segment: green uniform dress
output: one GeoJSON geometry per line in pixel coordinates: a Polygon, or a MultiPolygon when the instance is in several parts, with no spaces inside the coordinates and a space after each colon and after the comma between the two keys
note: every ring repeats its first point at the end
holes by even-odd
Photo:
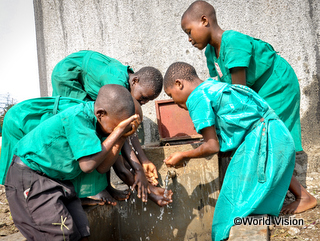
{"type": "Polygon", "coordinates": [[[117,84],[129,89],[129,73],[134,71],[128,66],[124,65],[117,60],[94,51],[84,50],[69,55],[58,63],[53,70],[51,79],[53,91],[52,96],[61,96],[79,99],[82,100],[96,100],[99,89],[104,85],[109,84],[117,84]]]}
{"type": "Polygon", "coordinates": [[[205,52],[207,60],[207,64],[209,71],[211,77],[217,77],[219,81],[232,84],[230,69],[237,67],[246,67],[246,84],[261,96],[270,106],[284,123],[289,130],[294,140],[296,151],[302,151],[301,140],[300,109],[300,91],[298,79],[294,71],[287,61],[277,54],[271,45],[263,41],[232,30],[228,30],[223,33],[221,43],[219,58],[216,57],[215,50],[211,45],[207,46],[205,52]]]}
{"type": "Polygon", "coordinates": [[[189,96],[186,104],[195,127],[198,133],[206,127],[215,126],[221,151],[235,151],[227,170],[215,209],[212,227],[212,240],[221,240],[228,238],[230,229],[234,224],[235,217],[245,217],[252,214],[260,214],[279,215],[293,172],[295,161],[295,151],[294,142],[287,128],[265,101],[248,87],[240,85],[232,85],[209,79],[197,87],[189,96]]]}
{"type": "MultiPolygon", "coordinates": [[[[9,110],[4,119],[4,123],[0,167],[0,178],[1,184],[4,184],[7,172],[12,160],[15,145],[28,133],[31,131],[41,123],[54,115],[63,111],[68,108],[85,102],[76,99],[61,97],[45,97],[43,98],[37,98],[24,101],[17,104],[9,110]]],[[[108,184],[105,174],[101,174],[96,171],[94,171],[88,174],[81,172],[81,174],[72,180],[73,183],[78,196],[83,197],[94,195],[105,189],[108,184]]]]}

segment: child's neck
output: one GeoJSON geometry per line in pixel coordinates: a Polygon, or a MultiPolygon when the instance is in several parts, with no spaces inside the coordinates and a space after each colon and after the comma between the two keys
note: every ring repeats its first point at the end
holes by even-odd
{"type": "Polygon", "coordinates": [[[191,92],[190,93],[195,89],[201,84],[203,83],[203,80],[202,80],[198,78],[197,78],[193,81],[189,83],[191,83],[190,88],[191,92]]]}
{"type": "Polygon", "coordinates": [[[211,39],[209,43],[209,44],[215,48],[215,50],[217,58],[219,57],[221,43],[222,37],[224,30],[222,30],[218,25],[214,25],[216,26],[212,27],[211,34],[211,39]]]}

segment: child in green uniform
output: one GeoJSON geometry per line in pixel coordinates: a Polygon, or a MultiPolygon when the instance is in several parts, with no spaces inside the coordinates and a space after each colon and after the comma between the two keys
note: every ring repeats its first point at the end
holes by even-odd
{"type": "Polygon", "coordinates": [[[136,72],[131,69],[130,66],[124,65],[117,60],[97,52],[88,50],[83,50],[69,55],[58,63],[53,70],[51,79],[53,91],[52,96],[58,96],[58,95],[87,101],[96,99],[99,89],[106,84],[117,84],[123,86],[129,90],[134,98],[141,104],[144,104],[151,100],[155,99],[161,92],[163,79],[160,71],[152,67],[145,67],[136,72]]]}
{"type": "Polygon", "coordinates": [[[88,102],[73,106],[44,121],[21,139],[16,145],[14,151],[15,155],[8,171],[5,183],[7,197],[14,222],[23,235],[29,240],[75,240],[84,239],[90,235],[88,221],[70,180],[74,179],[83,173],[90,173],[94,171],[105,173],[114,163],[127,136],[132,134],[137,128],[140,121],[138,115],[134,115],[134,102],[129,92],[123,87],[116,85],[109,85],[100,89],[96,102],[88,102]],[[109,135],[101,144],[100,136],[109,135]]]}
{"type": "MultiPolygon", "coordinates": [[[[181,21],[181,27],[188,36],[190,42],[197,48],[201,50],[206,48],[205,53],[210,76],[218,79],[219,81],[231,84],[240,84],[248,86],[260,95],[270,106],[284,123],[290,132],[294,140],[296,151],[302,151],[301,140],[300,113],[300,92],[299,83],[294,71],[287,61],[277,54],[271,45],[263,41],[232,30],[225,31],[220,28],[217,22],[215,11],[212,5],[204,1],[196,1],[190,5],[183,15],[181,21]]],[[[296,201],[284,207],[282,213],[297,213],[302,212],[317,205],[316,199],[303,188],[293,175],[289,190],[295,195],[296,201]]]]}
{"type": "MultiPolygon", "coordinates": [[[[97,52],[86,50],[73,53],[62,60],[56,65],[52,73],[52,78],[53,96],[57,95],[74,98],[82,100],[95,100],[99,90],[103,85],[110,84],[115,84],[122,85],[130,91],[133,98],[137,100],[141,105],[146,103],[150,100],[155,99],[160,93],[162,89],[162,83],[163,79],[160,71],[152,67],[145,67],[134,73],[130,67],[122,64],[117,60],[109,57],[97,52]]],[[[132,153],[141,163],[148,181],[154,185],[158,184],[157,180],[158,176],[155,165],[150,161],[144,153],[137,137],[133,135],[132,140],[132,144],[135,150],[137,150],[138,154],[132,153]]],[[[109,203],[115,205],[116,201],[110,196],[108,192],[118,200],[122,200],[125,195],[123,195],[109,185],[108,190],[95,197],[91,197],[99,200],[100,198],[107,199],[109,203]]],[[[147,200],[146,190],[143,194],[143,201],[147,200]]],[[[146,182],[143,186],[147,186],[146,182]]]]}
{"type": "Polygon", "coordinates": [[[0,164],[0,184],[4,185],[7,172],[12,160],[14,147],[23,136],[24,136],[45,120],[62,111],[72,106],[80,104],[85,102],[80,100],[57,96],[59,97],[49,97],[37,98],[24,101],[17,104],[12,107],[6,114],[3,123],[2,144],[0,164]]]}
{"type": "MultiPolygon", "coordinates": [[[[85,103],[85,101],[65,97],[61,97],[46,97],[27,100],[14,105],[6,114],[4,119],[4,123],[0,164],[0,184],[4,184],[7,172],[12,160],[14,147],[18,142],[18,141],[42,122],[60,112],[70,107],[81,103],[85,103]]],[[[106,175],[98,173],[96,170],[88,174],[86,173],[82,173],[71,181],[73,182],[78,197],[82,198],[82,204],[92,204],[97,203],[85,197],[96,195],[106,189],[108,182],[106,175]]],[[[162,206],[168,204],[160,196],[162,191],[161,188],[151,187],[152,191],[148,197],[159,205],[162,206]]],[[[127,183],[132,186],[138,185],[138,194],[142,192],[141,184],[137,180],[127,183]]],[[[138,102],[134,100],[135,104],[135,112],[142,118],[141,108],[138,102]]],[[[126,180],[131,179],[132,173],[126,172],[122,180],[126,180]]],[[[129,196],[130,192],[124,190],[120,195],[126,195],[127,199],[129,196]]],[[[119,172],[123,173],[122,167],[114,168],[119,172]]],[[[102,200],[100,203],[102,204],[108,200],[102,200]]],[[[142,169],[140,166],[138,168],[142,169]]]]}
{"type": "Polygon", "coordinates": [[[280,119],[263,99],[248,87],[241,85],[231,85],[214,80],[210,78],[204,82],[199,79],[194,68],[189,64],[177,62],[171,65],[166,72],[164,79],[164,90],[181,108],[188,110],[197,132],[203,135],[204,143],[194,150],[174,153],[164,161],[168,167],[181,167],[192,158],[203,157],[221,152],[235,151],[227,170],[215,209],[212,227],[212,240],[222,240],[228,238],[230,229],[234,224],[235,218],[242,218],[252,214],[266,214],[278,216],[288,189],[295,162],[295,151],[294,142],[288,130],[280,119]]]}

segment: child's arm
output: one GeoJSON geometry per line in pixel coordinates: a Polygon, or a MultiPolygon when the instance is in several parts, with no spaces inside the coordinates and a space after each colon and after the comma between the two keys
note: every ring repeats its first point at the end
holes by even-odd
{"type": "Polygon", "coordinates": [[[165,164],[169,167],[176,167],[176,168],[184,166],[186,163],[190,158],[194,158],[205,157],[219,152],[220,147],[215,128],[214,126],[210,126],[212,127],[203,128],[205,129],[201,130],[201,134],[202,134],[204,139],[204,143],[195,149],[189,151],[183,152],[178,152],[174,153],[166,159],[164,160],[165,164]]]}
{"type": "Polygon", "coordinates": [[[136,151],[136,153],[135,153],[138,159],[142,165],[146,176],[148,180],[151,184],[155,186],[158,185],[158,180],[157,182],[158,175],[156,167],[147,157],[142,149],[141,145],[137,136],[134,135],[129,138],[131,138],[131,142],[133,146],[136,151]]]}
{"type": "Polygon", "coordinates": [[[135,132],[140,123],[139,117],[138,115],[134,115],[121,122],[103,142],[101,145],[102,150],[98,153],[88,156],[83,157],[78,160],[81,170],[86,173],[89,173],[96,169],[98,172],[103,173],[107,172],[116,160],[120,150],[125,141],[127,135],[135,132]]]}
{"type": "Polygon", "coordinates": [[[140,163],[136,155],[133,151],[128,141],[126,141],[123,146],[122,150],[122,154],[128,162],[135,172],[135,177],[134,175],[135,180],[132,186],[132,191],[137,186],[138,195],[137,193],[138,198],[142,197],[142,202],[147,202],[148,194],[149,192],[150,194],[150,190],[148,186],[148,182],[145,175],[143,168],[140,163]]]}
{"type": "Polygon", "coordinates": [[[242,67],[237,67],[230,69],[230,71],[232,80],[232,84],[237,84],[246,85],[246,68],[242,67]]]}

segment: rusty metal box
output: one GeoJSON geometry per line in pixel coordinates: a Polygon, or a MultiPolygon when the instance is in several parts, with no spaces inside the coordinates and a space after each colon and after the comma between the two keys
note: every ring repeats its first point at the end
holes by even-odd
{"type": "Polygon", "coordinates": [[[196,132],[195,128],[189,115],[188,111],[181,108],[171,99],[167,100],[163,100],[155,101],[158,127],[161,142],[173,141],[190,140],[194,139],[198,140],[203,137],[196,132]]]}

